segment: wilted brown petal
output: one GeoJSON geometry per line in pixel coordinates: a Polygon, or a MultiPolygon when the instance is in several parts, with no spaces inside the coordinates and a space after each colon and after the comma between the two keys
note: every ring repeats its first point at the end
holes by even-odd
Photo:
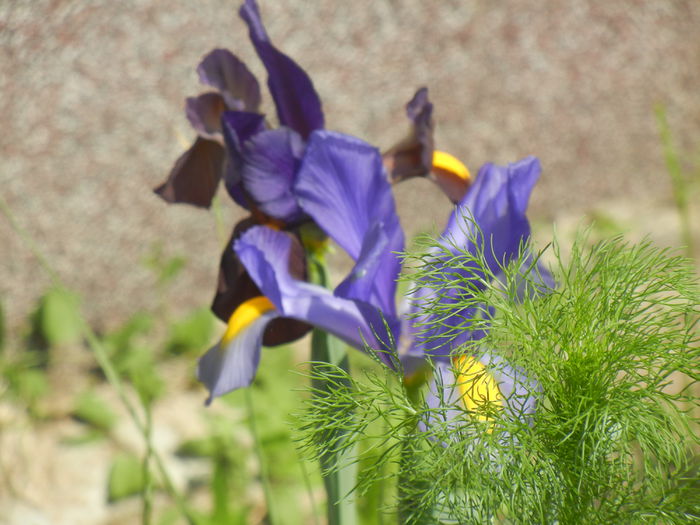
{"type": "Polygon", "coordinates": [[[198,136],[192,147],[178,158],[167,180],[153,191],[169,203],[187,203],[195,206],[209,208],[222,174],[224,159],[224,147],[216,142],[198,136]]]}

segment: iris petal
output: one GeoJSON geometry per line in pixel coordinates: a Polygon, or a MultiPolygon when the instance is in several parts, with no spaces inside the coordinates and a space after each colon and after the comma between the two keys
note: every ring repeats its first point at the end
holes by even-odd
{"type": "Polygon", "coordinates": [[[257,112],[261,102],[261,94],[259,85],[256,78],[236,56],[226,49],[214,49],[204,57],[197,69],[201,82],[219,90],[225,101],[228,109],[257,112]]]}
{"type": "Polygon", "coordinates": [[[331,237],[357,262],[362,256],[364,266],[358,265],[350,279],[356,283],[351,287],[348,282],[338,291],[347,293],[352,290],[352,298],[370,302],[390,315],[395,312],[394,298],[400,265],[397,253],[403,250],[404,240],[389,183],[386,179],[378,150],[366,143],[353,137],[328,131],[316,131],[311,136],[299,171],[294,189],[301,206],[327,234],[331,237]],[[375,243],[382,243],[382,249],[377,251],[375,243]],[[363,276],[367,283],[361,284],[363,276]],[[359,294],[364,289],[367,294],[359,294]]]}
{"type": "Polygon", "coordinates": [[[243,148],[243,156],[245,160],[241,173],[242,180],[244,187],[259,209],[269,216],[288,222],[293,222],[302,216],[302,212],[293,193],[292,188],[297,169],[304,150],[304,144],[299,134],[289,128],[284,127],[257,133],[246,142],[243,148]]]}
{"type": "Polygon", "coordinates": [[[249,139],[265,129],[264,116],[256,113],[237,111],[225,111],[221,118],[223,133],[228,153],[228,160],[225,173],[225,183],[227,190],[236,203],[245,208],[249,207],[243,186],[242,175],[244,164],[243,145],[249,139]]]}
{"type": "Polygon", "coordinates": [[[166,181],[153,191],[169,203],[186,203],[201,207],[208,208],[215,194],[223,169],[225,155],[223,146],[213,141],[198,136],[192,147],[178,158],[166,181]]]}
{"type": "Polygon", "coordinates": [[[224,100],[220,94],[216,93],[205,93],[196,97],[190,97],[186,99],[186,115],[192,126],[200,136],[221,142],[221,117],[226,108],[224,100]]]}
{"type": "Polygon", "coordinates": [[[246,0],[239,12],[241,17],[248,26],[251,40],[268,73],[268,85],[277,109],[280,124],[290,127],[302,135],[305,140],[314,130],[324,128],[324,118],[320,100],[308,75],[290,58],[278,50],[271,42],[264,27],[257,4],[254,0],[246,0]]]}
{"type": "MultiPolygon", "coordinates": [[[[439,272],[444,257],[448,265],[450,254],[457,255],[455,247],[474,254],[482,250],[485,262],[493,274],[498,275],[502,266],[510,262],[519,255],[521,245],[529,239],[530,227],[525,213],[529,196],[540,172],[540,164],[536,158],[530,157],[504,167],[487,164],[480,170],[475,182],[452,214],[446,228],[441,237],[445,253],[436,254],[435,267],[439,272]]],[[[485,329],[467,330],[470,320],[480,316],[487,321],[492,313],[486,305],[474,305],[447,313],[451,305],[463,304],[469,293],[462,287],[437,290],[427,286],[417,289],[412,298],[410,313],[414,319],[411,328],[414,334],[414,342],[409,354],[427,353],[445,361],[454,348],[467,342],[481,339],[485,334],[485,329]],[[441,309],[439,314],[421,315],[427,305],[435,301],[440,301],[441,309]]],[[[478,288],[482,288],[486,277],[480,268],[449,268],[445,265],[444,272],[449,271],[452,278],[467,282],[478,288]]],[[[545,271],[540,275],[542,288],[554,283],[549,272],[545,271]]],[[[535,278],[530,277],[531,283],[538,287],[535,278]]]]}
{"type": "MultiPolygon", "coordinates": [[[[264,295],[271,300],[280,314],[304,321],[330,333],[357,348],[363,348],[365,340],[372,348],[381,348],[381,342],[377,340],[362,309],[367,304],[335,296],[325,288],[295,279],[288,273],[291,244],[291,239],[288,234],[265,227],[254,227],[244,233],[235,243],[235,250],[251,276],[264,295]]],[[[391,363],[390,356],[384,355],[385,362],[391,363]]]]}
{"type": "Polygon", "coordinates": [[[205,384],[211,394],[205,403],[209,404],[215,398],[233,390],[251,385],[259,365],[263,334],[268,323],[278,315],[273,309],[266,312],[249,324],[232,339],[225,344],[221,342],[213,347],[199,360],[197,374],[198,380],[205,384]]]}

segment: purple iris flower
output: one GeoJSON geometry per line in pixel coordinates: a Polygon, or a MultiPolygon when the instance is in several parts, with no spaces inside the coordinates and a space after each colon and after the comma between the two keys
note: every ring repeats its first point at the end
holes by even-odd
{"type": "MultiPolygon", "coordinates": [[[[324,127],[324,117],[320,100],[309,77],[298,64],[275,47],[268,37],[255,0],[246,0],[238,12],[248,27],[250,39],[268,74],[268,85],[281,127],[272,130],[259,110],[262,98],[259,83],[243,62],[228,50],[217,48],[205,56],[197,69],[201,82],[215,90],[186,100],[186,114],[198,136],[191,148],[178,159],[167,180],[154,191],[168,202],[181,202],[209,208],[222,176],[229,193],[235,202],[250,211],[250,216],[240,221],[233,230],[231,243],[254,225],[266,224],[288,231],[299,240],[297,226],[310,219],[299,207],[293,187],[309,134],[324,127]]],[[[241,304],[262,294],[233,250],[228,249],[222,254],[217,289],[211,310],[226,323],[241,304]]],[[[294,320],[278,318],[268,324],[264,340],[265,344],[272,345],[293,341],[308,332],[311,326],[294,320]]],[[[292,271],[294,276],[302,280],[306,278],[305,261],[303,257],[292,271]]]]}
{"type": "MultiPolygon", "coordinates": [[[[286,171],[275,177],[279,163],[288,164],[299,160],[299,146],[314,130],[323,128],[324,118],[320,100],[308,75],[290,58],[278,50],[271,42],[266,32],[255,0],[246,0],[238,12],[248,26],[250,39],[268,74],[268,85],[276,108],[281,129],[269,133],[262,114],[258,113],[261,101],[260,84],[243,62],[228,50],[217,48],[204,57],[197,70],[202,83],[216,90],[186,100],[186,114],[198,136],[191,148],[178,159],[167,180],[154,191],[168,202],[183,202],[203,207],[209,207],[222,175],[226,178],[227,187],[235,200],[244,207],[258,206],[265,214],[268,200],[280,200],[280,196],[291,183],[286,171]],[[246,183],[262,172],[266,177],[266,186],[273,186],[270,195],[265,191],[246,183]],[[248,162],[254,166],[253,173],[245,173],[244,165],[248,162]],[[247,146],[243,143],[260,133],[264,136],[256,137],[253,145],[247,146]],[[229,159],[224,146],[226,141],[229,151],[229,159]]],[[[284,220],[289,218],[287,209],[272,206],[272,216],[284,220]]]]}
{"type": "Polygon", "coordinates": [[[298,241],[288,232],[261,225],[250,228],[234,241],[233,250],[264,297],[240,309],[241,317],[230,321],[228,334],[199,360],[198,377],[210,390],[209,401],[224,393],[251,384],[259,363],[263,334],[268,324],[281,317],[294,319],[319,327],[357,348],[363,348],[365,343],[379,350],[379,356],[390,366],[394,366],[391,354],[382,352],[399,333],[400,327],[395,304],[396,281],[400,268],[398,253],[404,249],[404,235],[399,223],[391,190],[377,149],[356,138],[318,129],[311,134],[294,181],[293,193],[301,209],[348,253],[356,263],[349,276],[332,291],[300,279],[290,271],[300,256],[298,241]]]}

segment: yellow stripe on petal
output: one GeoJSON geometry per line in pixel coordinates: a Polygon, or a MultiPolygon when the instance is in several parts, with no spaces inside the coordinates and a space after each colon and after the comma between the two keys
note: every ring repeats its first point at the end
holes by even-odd
{"type": "Polygon", "coordinates": [[[221,346],[224,347],[238,335],[242,331],[265,313],[275,308],[274,304],[266,297],[262,296],[257,296],[242,303],[233,313],[229,319],[226,331],[221,341],[221,346]]]}
{"type": "Polygon", "coordinates": [[[468,411],[477,413],[475,415],[478,419],[485,420],[489,417],[478,411],[481,407],[487,404],[493,404],[499,408],[503,407],[503,398],[498,386],[497,382],[482,363],[474,357],[465,355],[454,358],[455,372],[457,373],[456,382],[459,392],[461,400],[468,411]]]}
{"type": "Polygon", "coordinates": [[[439,170],[443,170],[456,176],[465,181],[471,181],[471,176],[469,170],[460,160],[448,153],[441,151],[435,150],[433,154],[432,164],[434,169],[439,170]]]}

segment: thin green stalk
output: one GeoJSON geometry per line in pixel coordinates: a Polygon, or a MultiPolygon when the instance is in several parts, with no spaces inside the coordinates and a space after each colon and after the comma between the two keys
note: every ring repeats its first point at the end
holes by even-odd
{"type": "Polygon", "coordinates": [[[310,505],[312,511],[313,521],[314,525],[320,525],[320,523],[316,511],[316,504],[315,499],[313,493],[313,489],[310,477],[304,461],[297,450],[297,455],[305,486],[308,494],[310,505]]]}
{"type": "MultiPolygon", "coordinates": [[[[127,395],[118,373],[102,343],[87,322],[82,322],[82,335],[93,353],[97,362],[109,383],[116,393],[120,401],[125,408],[131,420],[143,437],[147,447],[151,446],[147,431],[146,423],[141,419],[135,406],[127,395]]],[[[12,227],[51,278],[55,285],[64,286],[60,277],[53,269],[46,258],[28,233],[18,222],[5,200],[0,197],[0,210],[10,223],[12,227]]],[[[156,450],[152,449],[152,454],[168,492],[174,500],[180,511],[190,525],[196,525],[196,522],[182,496],[174,486],[162,459],[156,450]]]]}
{"type": "Polygon", "coordinates": [[[677,149],[674,144],[665,109],[662,105],[658,105],[655,110],[661,138],[667,170],[671,180],[676,208],[678,212],[681,225],[681,232],[682,242],[686,249],[686,253],[688,257],[692,258],[694,254],[693,237],[692,232],[690,212],[688,202],[689,189],[686,177],[683,172],[677,149]]]}
{"type": "Polygon", "coordinates": [[[261,442],[257,426],[251,388],[245,388],[245,397],[248,420],[251,432],[254,442],[254,451],[260,467],[260,476],[268,512],[268,520],[271,525],[276,522],[273,502],[269,480],[269,475],[266,462],[264,460],[261,442]]]}
{"type": "Polygon", "coordinates": [[[151,525],[152,521],[153,497],[153,478],[151,474],[151,462],[154,450],[152,440],[152,413],[150,404],[146,401],[143,402],[145,417],[145,434],[146,448],[142,465],[143,486],[142,493],[142,525],[151,525]]]}
{"type": "MultiPolygon", "coordinates": [[[[354,501],[347,497],[355,488],[357,469],[357,465],[349,459],[353,456],[353,447],[343,453],[331,453],[323,456],[320,461],[322,474],[327,496],[327,517],[329,525],[353,525],[357,523],[357,514],[354,501]]],[[[323,374],[316,374],[313,369],[326,363],[330,363],[339,367],[349,373],[350,368],[345,344],[321,330],[314,329],[312,335],[312,377],[318,377],[323,374]]],[[[311,259],[315,266],[317,283],[326,287],[328,282],[325,266],[321,261],[311,259]]],[[[332,390],[333,386],[315,378],[312,385],[313,395],[324,396],[332,390]]]]}

